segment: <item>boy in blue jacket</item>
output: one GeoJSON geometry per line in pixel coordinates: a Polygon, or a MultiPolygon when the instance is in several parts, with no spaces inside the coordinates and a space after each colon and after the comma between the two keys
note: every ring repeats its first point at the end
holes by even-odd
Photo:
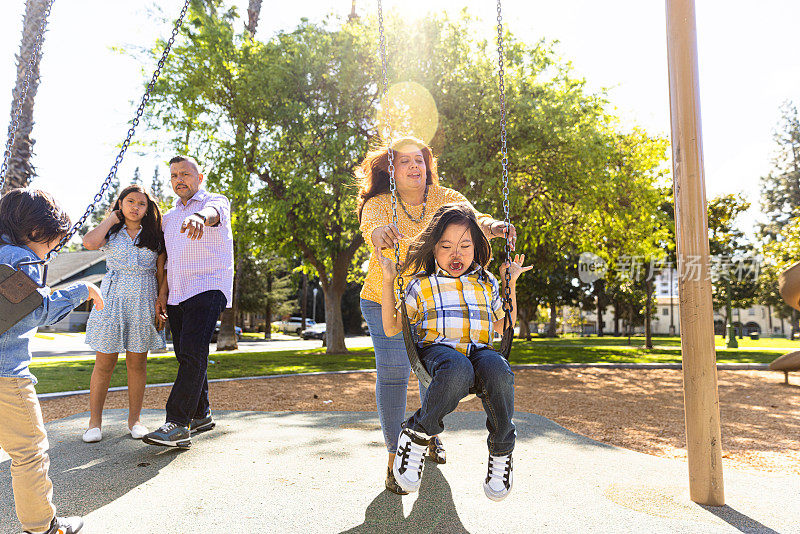
{"type": "MultiPolygon", "coordinates": [[[[78,517],[66,518],[58,517],[52,501],[53,489],[48,473],[49,463],[47,435],[35,389],[36,379],[28,368],[32,357],[29,344],[39,326],[54,324],[87,299],[93,300],[95,306],[102,309],[103,301],[97,286],[87,283],[77,283],[70,287],[51,293],[47,287],[39,289],[43,299],[42,304],[0,336],[0,446],[11,458],[12,483],[17,516],[27,534],[74,534],[82,528],[84,522],[78,517]]],[[[48,254],[68,232],[71,226],[70,219],[50,195],[40,190],[24,189],[12,189],[0,199],[0,263],[22,269],[36,284],[41,285],[41,275],[37,264],[19,265],[44,259],[48,254]]]]}

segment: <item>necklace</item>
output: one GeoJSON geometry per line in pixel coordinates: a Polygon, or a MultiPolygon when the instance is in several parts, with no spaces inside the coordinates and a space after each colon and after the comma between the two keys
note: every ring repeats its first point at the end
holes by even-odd
{"type": "Polygon", "coordinates": [[[426,184],[423,201],[422,207],[422,211],[420,216],[417,220],[410,214],[402,200],[402,197],[398,195],[399,202],[401,207],[406,215],[411,221],[415,223],[419,223],[423,221],[425,217],[427,200],[428,192],[428,185],[426,184]]]}

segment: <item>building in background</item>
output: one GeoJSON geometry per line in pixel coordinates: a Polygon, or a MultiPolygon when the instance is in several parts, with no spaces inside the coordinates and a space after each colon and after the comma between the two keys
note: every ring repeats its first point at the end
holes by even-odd
{"type": "MultiPolygon", "coordinates": [[[[67,252],[58,254],[49,265],[47,281],[49,287],[53,290],[62,289],[76,282],[81,281],[93,283],[99,286],[106,271],[106,254],[103,250],[91,251],[67,252]]],[[[89,300],[74,310],[59,322],[49,327],[41,327],[41,331],[55,331],[59,332],[84,331],[92,305],[89,300]]]]}
{"type": "MultiPolygon", "coordinates": [[[[678,282],[675,270],[655,275],[655,290],[654,294],[655,312],[651,320],[651,331],[653,335],[680,335],[680,322],[678,288],[678,282]]],[[[745,309],[734,308],[732,314],[733,324],[737,336],[742,335],[747,336],[755,333],[762,337],[788,337],[792,331],[789,322],[778,317],[769,306],[756,305],[745,309]]],[[[576,325],[571,326],[568,320],[562,329],[566,332],[589,334],[597,334],[596,313],[592,311],[580,311],[582,327],[576,325]]],[[[602,317],[604,334],[614,334],[614,306],[607,306],[602,317]]],[[[715,335],[725,335],[725,318],[724,309],[714,311],[715,335]]],[[[633,334],[644,334],[644,325],[633,327],[633,334]]],[[[577,310],[562,311],[562,321],[569,315],[574,316],[577,310]]],[[[620,319],[620,334],[624,333],[624,321],[620,319]]]]}

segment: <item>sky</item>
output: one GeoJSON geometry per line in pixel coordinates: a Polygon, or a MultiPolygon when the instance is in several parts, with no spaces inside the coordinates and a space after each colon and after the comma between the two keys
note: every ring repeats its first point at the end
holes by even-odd
{"type": "MultiPolygon", "coordinates": [[[[167,36],[183,0],[110,1],[106,0],[55,0],[44,45],[39,92],[35,102],[35,165],[39,175],[31,185],[52,191],[74,219],[78,218],[108,173],[141,96],[145,77],[149,78],[154,67],[118,50],[151,48],[156,38],[167,36]]],[[[698,50],[706,188],[708,197],[743,192],[753,205],[739,224],[750,233],[761,216],[759,201],[759,177],[767,174],[776,146],[772,137],[780,117],[779,106],[788,99],[800,104],[800,69],[796,64],[796,21],[800,19],[800,3],[795,0],[766,0],[757,4],[740,0],[697,0],[698,50]]],[[[504,0],[504,23],[517,37],[533,44],[540,39],[557,40],[556,50],[563,59],[571,62],[576,74],[587,79],[590,90],[605,90],[624,127],[641,126],[651,134],[669,136],[670,130],[664,1],[654,0],[564,0],[558,1],[504,0]]],[[[331,13],[345,18],[351,8],[351,0],[297,0],[285,3],[264,2],[258,33],[263,40],[281,29],[293,29],[303,16],[316,21],[331,13]]],[[[0,1],[0,104],[9,118],[25,0],[0,1]]],[[[410,21],[426,12],[446,11],[454,15],[464,7],[481,20],[488,36],[494,31],[497,4],[490,0],[384,0],[384,9],[401,9],[410,21]]],[[[124,185],[139,165],[145,183],[149,183],[155,167],[161,165],[162,178],[166,173],[165,155],[140,147],[129,151],[118,175],[124,185]]],[[[376,13],[377,1],[357,1],[357,12],[362,16],[376,13]]],[[[228,0],[246,14],[247,0],[228,0]]]]}

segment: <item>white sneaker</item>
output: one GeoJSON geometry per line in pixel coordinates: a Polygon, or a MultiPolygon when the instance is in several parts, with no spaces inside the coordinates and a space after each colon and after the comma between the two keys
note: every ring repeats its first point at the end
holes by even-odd
{"type": "Polygon", "coordinates": [[[487,497],[494,501],[499,501],[505,498],[511,490],[513,485],[513,469],[512,454],[502,456],[496,456],[490,455],[488,462],[488,472],[485,480],[483,484],[484,491],[487,497]]]}
{"type": "Polygon", "coordinates": [[[424,457],[431,437],[405,428],[401,431],[398,441],[398,447],[393,464],[393,473],[398,484],[403,490],[410,493],[418,490],[421,482],[421,478],[424,465],[424,457]]]}
{"type": "Polygon", "coordinates": [[[129,429],[132,439],[142,439],[145,435],[149,433],[149,430],[144,425],[140,423],[136,423],[129,429]]]}
{"type": "Polygon", "coordinates": [[[98,442],[102,440],[102,433],[101,429],[97,427],[93,427],[85,431],[82,437],[83,441],[87,443],[93,443],[98,442]]]}

